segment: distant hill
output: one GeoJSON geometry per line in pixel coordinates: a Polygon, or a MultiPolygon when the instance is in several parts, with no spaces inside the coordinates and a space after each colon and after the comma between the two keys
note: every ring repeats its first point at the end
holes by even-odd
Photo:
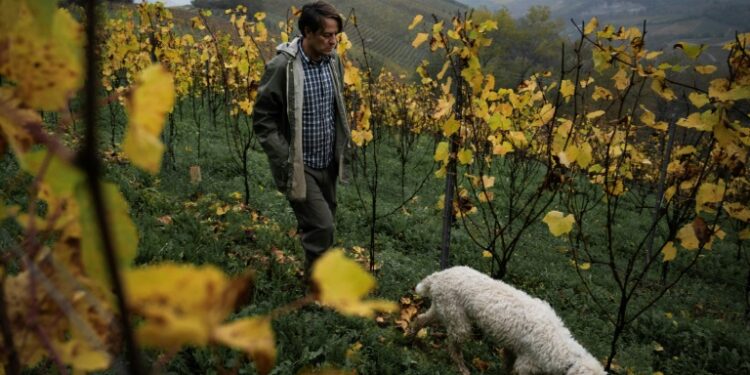
{"type": "MultiPolygon", "coordinates": [[[[430,59],[431,55],[424,46],[416,50],[411,47],[411,43],[417,31],[407,29],[415,15],[422,14],[425,18],[425,23],[431,23],[433,13],[440,19],[449,19],[459,11],[464,11],[468,9],[464,4],[451,0],[328,0],[342,13],[347,17],[353,8],[356,13],[359,27],[372,65],[375,69],[384,66],[401,73],[412,74],[423,59],[430,59]]],[[[272,1],[261,1],[262,9],[267,15],[265,22],[270,31],[276,35],[279,31],[277,25],[286,19],[288,9],[292,6],[300,6],[303,2],[296,0],[274,0],[272,1]]],[[[353,44],[352,54],[355,59],[362,60],[362,45],[354,27],[347,25],[345,30],[353,44]]],[[[189,18],[195,13],[195,9],[189,6],[173,8],[176,17],[189,18]]],[[[214,12],[215,17],[222,17],[221,12],[214,12]]],[[[250,12],[256,11],[251,4],[250,12]]]]}
{"type": "Polygon", "coordinates": [[[722,42],[733,38],[735,31],[750,32],[750,2],[746,0],[459,0],[471,8],[483,6],[493,10],[505,7],[516,17],[522,16],[531,5],[544,5],[550,8],[554,17],[561,18],[566,21],[566,30],[573,32],[573,28],[569,21],[571,17],[579,23],[595,16],[602,22],[620,25],[642,25],[644,19],[647,20],[647,42],[653,47],[670,46],[678,41],[687,41],[711,44],[722,42]]]}

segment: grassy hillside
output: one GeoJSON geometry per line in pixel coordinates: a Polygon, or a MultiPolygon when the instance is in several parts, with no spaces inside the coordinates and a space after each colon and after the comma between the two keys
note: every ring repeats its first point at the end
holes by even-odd
{"type": "MultiPolygon", "coordinates": [[[[604,22],[622,25],[641,25],[643,20],[647,20],[650,41],[658,45],[670,45],[679,40],[686,40],[710,44],[721,42],[733,38],[735,31],[744,32],[750,31],[750,24],[746,21],[750,16],[750,8],[745,0],[612,0],[606,1],[592,0],[460,0],[471,7],[485,6],[491,9],[508,8],[514,16],[521,16],[530,6],[537,5],[549,6],[555,17],[563,18],[566,22],[572,18],[579,22],[595,16],[604,22]]],[[[567,31],[573,28],[567,27],[567,31]]]]}
{"type": "MultiPolygon", "coordinates": [[[[421,14],[429,21],[433,14],[442,19],[448,19],[457,12],[467,10],[466,6],[453,0],[380,0],[376,2],[364,0],[331,0],[330,2],[346,17],[354,11],[357,17],[362,39],[351,24],[346,24],[345,31],[353,43],[353,57],[362,61],[362,40],[366,48],[374,68],[384,66],[400,72],[411,73],[422,60],[430,58],[430,54],[423,48],[416,50],[410,46],[416,32],[407,30],[408,26],[416,14],[421,14]]],[[[300,6],[301,2],[294,0],[265,1],[262,10],[267,13],[266,23],[273,34],[280,32],[277,26],[279,22],[286,20],[288,11],[291,6],[300,6]]],[[[188,7],[180,7],[173,10],[177,18],[188,19],[194,15],[195,9],[188,7]]],[[[250,6],[250,12],[257,11],[250,6]]],[[[221,12],[214,12],[218,17],[221,12]]]]}

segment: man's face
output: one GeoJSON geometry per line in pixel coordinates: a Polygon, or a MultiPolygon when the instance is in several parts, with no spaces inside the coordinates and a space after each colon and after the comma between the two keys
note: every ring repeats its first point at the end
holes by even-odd
{"type": "Polygon", "coordinates": [[[331,18],[324,18],[324,21],[322,29],[316,32],[308,32],[304,38],[307,39],[309,48],[312,55],[311,58],[318,59],[325,55],[330,55],[335,47],[336,47],[337,41],[336,35],[338,31],[338,26],[336,21],[331,18]]]}

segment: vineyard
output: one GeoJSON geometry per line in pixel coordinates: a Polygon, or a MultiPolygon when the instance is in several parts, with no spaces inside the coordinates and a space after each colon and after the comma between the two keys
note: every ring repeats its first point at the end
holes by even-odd
{"type": "MultiPolygon", "coordinates": [[[[614,374],[742,374],[750,372],[750,160],[750,33],[743,29],[722,44],[714,64],[702,57],[709,46],[679,41],[668,49],[649,50],[648,25],[604,25],[594,18],[569,25],[576,37],[561,44],[559,65],[529,75],[518,87],[499,87],[483,57],[500,25],[490,12],[451,11],[442,3],[438,15],[416,14],[404,4],[402,29],[380,32],[373,8],[346,9],[345,32],[338,36],[337,52],[345,64],[345,93],[353,140],[347,181],[339,186],[336,249],[331,249],[312,269],[313,291],[303,286],[303,256],[292,208],[275,188],[265,156],[252,129],[251,117],[264,67],[276,45],[294,38],[298,11],[290,1],[285,15],[240,7],[223,12],[171,10],[158,3],[113,7],[89,0],[83,8],[47,0],[0,0],[2,12],[19,16],[0,19],[0,295],[0,373],[20,373],[449,374],[456,371],[446,351],[446,330],[438,325],[410,333],[410,322],[431,304],[412,289],[421,278],[448,265],[468,265],[551,303],[580,343],[614,374]]],[[[472,373],[507,374],[499,345],[477,330],[463,350],[472,373]]]]}

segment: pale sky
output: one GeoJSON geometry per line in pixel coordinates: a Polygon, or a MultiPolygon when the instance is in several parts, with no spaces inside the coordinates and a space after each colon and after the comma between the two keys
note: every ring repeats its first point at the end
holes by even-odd
{"type": "MultiPolygon", "coordinates": [[[[158,0],[162,2],[167,6],[177,6],[186,5],[190,4],[191,0],[158,0]]],[[[138,3],[145,2],[142,0],[136,0],[133,2],[138,3]]],[[[153,3],[157,2],[157,0],[148,0],[149,3],[153,3]]]]}

